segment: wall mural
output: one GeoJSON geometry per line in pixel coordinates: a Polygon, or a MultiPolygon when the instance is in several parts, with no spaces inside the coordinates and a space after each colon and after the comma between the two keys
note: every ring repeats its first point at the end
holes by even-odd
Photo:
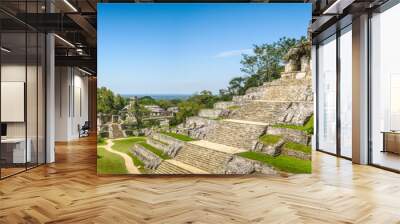
{"type": "Polygon", "coordinates": [[[105,4],[98,4],[99,85],[97,99],[98,121],[97,174],[246,174],[291,175],[299,173],[311,173],[311,137],[313,133],[313,97],[310,66],[310,43],[307,37],[307,30],[311,17],[311,5],[306,4],[105,4]]]}

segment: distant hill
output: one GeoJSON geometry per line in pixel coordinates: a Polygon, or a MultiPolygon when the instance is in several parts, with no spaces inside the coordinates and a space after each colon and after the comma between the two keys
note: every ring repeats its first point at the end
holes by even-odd
{"type": "Polygon", "coordinates": [[[129,98],[136,96],[140,98],[140,97],[149,96],[153,98],[154,99],[158,100],[163,99],[165,100],[180,99],[184,100],[189,98],[192,95],[190,94],[123,94],[120,96],[124,97],[129,98]]]}

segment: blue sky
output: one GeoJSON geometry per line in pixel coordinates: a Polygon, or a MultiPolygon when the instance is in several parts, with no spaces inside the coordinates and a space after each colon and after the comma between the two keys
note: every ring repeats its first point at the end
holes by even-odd
{"type": "Polygon", "coordinates": [[[226,87],[230,79],[243,74],[240,71],[241,53],[251,53],[251,49],[254,44],[270,43],[284,36],[297,38],[305,35],[311,16],[311,4],[175,4],[98,4],[98,74],[99,86],[105,86],[120,94],[192,94],[206,89],[217,93],[219,89],[226,87]]]}

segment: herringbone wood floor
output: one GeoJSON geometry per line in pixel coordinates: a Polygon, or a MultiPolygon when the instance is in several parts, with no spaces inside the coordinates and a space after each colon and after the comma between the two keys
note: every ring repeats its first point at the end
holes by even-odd
{"type": "Polygon", "coordinates": [[[0,181],[0,223],[177,223],[386,223],[400,223],[400,175],[381,170],[373,167],[353,165],[348,161],[320,153],[314,153],[313,158],[314,173],[310,175],[297,175],[289,178],[279,177],[186,177],[182,178],[172,177],[135,177],[129,176],[97,177],[96,172],[96,149],[94,139],[86,139],[79,142],[57,145],[57,162],[51,165],[43,166],[19,175],[0,181]]]}

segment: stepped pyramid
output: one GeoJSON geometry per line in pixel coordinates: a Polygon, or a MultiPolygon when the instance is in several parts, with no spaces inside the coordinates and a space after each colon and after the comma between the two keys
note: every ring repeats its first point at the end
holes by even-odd
{"type": "MultiPolygon", "coordinates": [[[[250,162],[246,159],[235,154],[248,151],[257,151],[272,155],[277,154],[276,150],[264,146],[260,141],[260,136],[270,134],[282,136],[283,140],[279,142],[280,147],[285,140],[307,145],[310,143],[310,137],[300,131],[274,127],[275,124],[303,125],[309,120],[313,113],[313,97],[310,72],[288,72],[282,74],[281,78],[247,90],[245,95],[233,97],[233,101],[225,102],[217,102],[212,109],[201,110],[197,116],[189,117],[177,132],[182,133],[199,140],[188,142],[182,142],[160,133],[149,136],[148,143],[163,150],[166,154],[171,155],[171,159],[162,161],[153,172],[159,174],[188,174],[192,173],[225,174],[246,174],[255,172],[275,174],[279,172],[273,168],[256,162],[250,162]]],[[[281,151],[287,155],[300,157],[295,152],[281,151]]]]}
{"type": "Polygon", "coordinates": [[[112,139],[121,138],[126,137],[126,135],[122,129],[120,124],[116,123],[111,123],[109,126],[110,136],[108,136],[112,139]]]}

